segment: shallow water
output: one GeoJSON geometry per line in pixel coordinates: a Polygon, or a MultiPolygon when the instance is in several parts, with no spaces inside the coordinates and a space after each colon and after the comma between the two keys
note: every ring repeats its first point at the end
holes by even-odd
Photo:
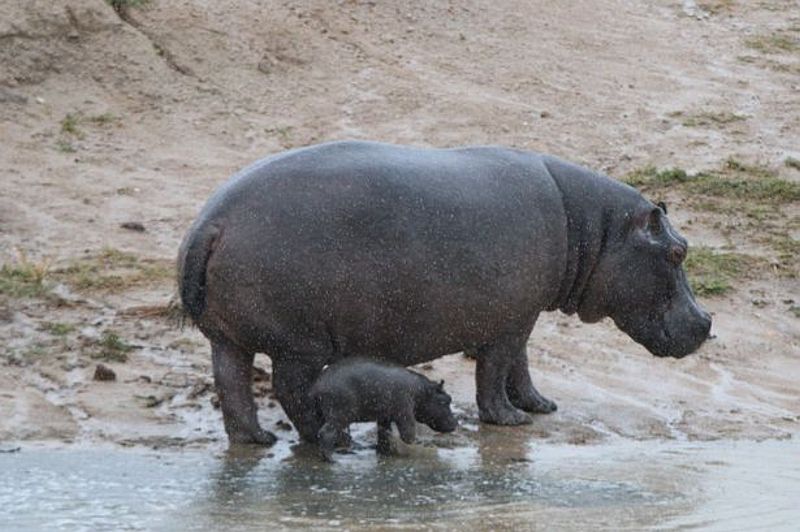
{"type": "Polygon", "coordinates": [[[205,449],[149,451],[100,446],[90,448],[25,446],[17,453],[0,455],[0,526],[3,530],[56,529],[81,530],[209,530],[222,528],[244,530],[313,527],[317,529],[536,529],[672,529],[751,530],[755,528],[795,530],[800,516],[800,440],[756,442],[638,442],[622,440],[599,445],[578,446],[539,444],[506,431],[475,438],[476,444],[452,449],[416,446],[407,457],[378,458],[370,448],[337,457],[337,464],[321,464],[311,447],[283,444],[268,450],[243,449],[232,451],[205,449]]]}

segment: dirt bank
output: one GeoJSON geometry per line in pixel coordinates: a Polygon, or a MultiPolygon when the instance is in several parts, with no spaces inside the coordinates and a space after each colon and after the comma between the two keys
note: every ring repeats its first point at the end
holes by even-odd
{"type": "MultiPolygon", "coordinates": [[[[222,440],[221,415],[214,407],[208,347],[196,331],[171,326],[166,306],[173,293],[172,264],[181,236],[210,192],[236,169],[271,152],[319,141],[356,138],[440,146],[493,143],[553,153],[638,183],[654,198],[669,200],[671,217],[699,251],[690,272],[714,316],[716,338],[684,360],[656,360],[606,322],[591,327],[559,314],[543,316],[529,343],[530,367],[539,388],[558,402],[561,410],[521,430],[541,440],[587,443],[619,436],[635,439],[783,438],[797,432],[800,419],[800,291],[797,277],[800,233],[800,97],[800,13],[795,2],[639,0],[466,2],[254,1],[187,2],[156,0],[116,10],[102,0],[0,3],[0,263],[4,264],[0,285],[0,440],[109,441],[126,444],[185,444],[222,440]],[[98,362],[115,371],[115,381],[92,380],[98,362]],[[668,166],[687,171],[659,172],[668,166]]],[[[468,423],[475,420],[473,363],[457,355],[436,361],[428,373],[446,378],[468,423]]],[[[295,435],[275,427],[284,416],[270,398],[269,381],[257,382],[263,423],[284,438],[295,435]]],[[[258,365],[269,370],[269,359],[259,356],[258,365]]]]}

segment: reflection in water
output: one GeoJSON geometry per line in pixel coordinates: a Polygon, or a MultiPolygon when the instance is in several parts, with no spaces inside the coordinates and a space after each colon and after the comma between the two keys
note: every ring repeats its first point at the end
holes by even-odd
{"type": "Polygon", "coordinates": [[[217,526],[252,522],[257,515],[288,525],[343,523],[357,525],[426,523],[436,521],[461,521],[479,517],[489,508],[496,509],[504,505],[553,506],[569,508],[623,504],[632,505],[646,502],[651,495],[628,483],[578,479],[559,479],[551,474],[537,474],[534,460],[529,459],[527,439],[520,438],[509,447],[510,435],[497,431],[481,441],[481,446],[452,449],[415,448],[409,457],[377,457],[372,449],[364,449],[348,455],[338,455],[336,465],[320,461],[313,446],[297,445],[281,460],[268,457],[264,451],[238,448],[226,453],[217,471],[212,474],[213,482],[207,498],[197,505],[193,514],[205,516],[205,526],[217,526]]]}
{"type": "Polygon", "coordinates": [[[292,528],[381,528],[435,526],[446,528],[494,529],[543,527],[568,529],[679,526],[724,527],[734,522],[745,529],[757,525],[768,511],[771,529],[791,528],[800,515],[794,503],[800,496],[800,465],[794,460],[800,447],[795,440],[776,442],[713,442],[700,444],[619,441],[613,444],[592,446],[538,445],[520,431],[480,428],[452,449],[416,445],[407,457],[379,458],[370,447],[337,457],[336,465],[321,462],[312,446],[280,444],[271,449],[240,447],[221,452],[206,450],[147,452],[110,448],[74,449],[23,448],[17,455],[0,455],[0,521],[5,529],[178,529],[182,530],[292,528]],[[747,491],[749,486],[758,488],[757,497],[747,491]]]}

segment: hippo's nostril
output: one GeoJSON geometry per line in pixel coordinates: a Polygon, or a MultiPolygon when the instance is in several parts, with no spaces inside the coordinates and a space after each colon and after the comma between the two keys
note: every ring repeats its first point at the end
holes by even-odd
{"type": "Polygon", "coordinates": [[[668,260],[672,263],[676,265],[680,265],[684,260],[687,254],[687,249],[685,245],[679,244],[673,244],[670,248],[668,255],[668,260]]]}

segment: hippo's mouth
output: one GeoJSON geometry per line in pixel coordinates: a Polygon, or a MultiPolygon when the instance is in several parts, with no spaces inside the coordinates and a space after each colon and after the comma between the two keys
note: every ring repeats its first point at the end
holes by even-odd
{"type": "Polygon", "coordinates": [[[615,322],[619,328],[625,332],[635,341],[646,348],[653,355],[659,357],[682,358],[696,351],[709,336],[711,321],[707,315],[701,315],[695,320],[670,320],[668,315],[663,319],[652,319],[642,320],[637,323],[629,322],[615,322]]]}

